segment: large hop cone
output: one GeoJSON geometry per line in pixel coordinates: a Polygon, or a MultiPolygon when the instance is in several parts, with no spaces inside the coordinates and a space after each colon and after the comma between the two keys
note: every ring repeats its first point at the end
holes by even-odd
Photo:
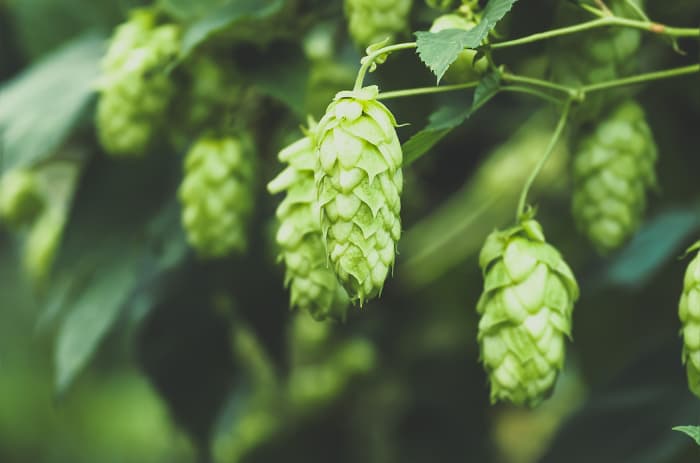
{"type": "Polygon", "coordinates": [[[36,174],[30,170],[26,169],[12,169],[5,173],[0,179],[0,221],[12,227],[18,227],[32,222],[40,213],[44,206],[44,201],[36,174]]]}
{"type": "MultiPolygon", "coordinates": [[[[560,37],[552,41],[550,50],[551,78],[556,82],[575,87],[617,78],[628,74],[635,70],[637,63],[636,56],[641,40],[641,31],[630,28],[612,27],[595,29],[582,34],[574,34],[560,37]]],[[[586,97],[585,101],[575,112],[577,122],[595,121],[606,108],[629,95],[629,91],[625,89],[594,94],[586,97]]],[[[590,15],[572,2],[558,2],[557,19],[557,26],[567,26],[579,23],[590,19],[590,15]]],[[[637,12],[624,0],[610,0],[606,3],[617,16],[638,19],[637,12]]]]}
{"type": "Polygon", "coordinates": [[[224,137],[202,136],[190,149],[186,157],[184,167],[184,178],[178,194],[182,204],[182,222],[186,232],[188,242],[202,257],[209,258],[222,257],[235,251],[243,251],[247,244],[247,227],[253,208],[253,201],[254,162],[251,142],[245,137],[224,137]]]}
{"type": "MultiPolygon", "coordinates": [[[[475,61],[477,50],[465,49],[459,53],[458,57],[449,67],[444,76],[446,81],[453,83],[462,83],[477,80],[487,70],[488,62],[484,56],[475,61]]],[[[438,32],[449,29],[459,29],[467,31],[476,26],[476,23],[467,19],[463,16],[454,13],[440,16],[436,18],[431,27],[430,32],[438,32]]]]}
{"type": "MultiPolygon", "coordinates": [[[[679,316],[682,324],[683,350],[683,360],[686,365],[689,387],[694,394],[700,397],[700,252],[689,264],[685,273],[683,292],[680,299],[679,308],[679,316]]],[[[699,247],[697,243],[691,250],[699,247]]]]}
{"type": "Polygon", "coordinates": [[[348,27],[350,35],[357,45],[364,48],[371,44],[388,39],[393,39],[394,35],[408,28],[408,17],[413,0],[344,0],[345,15],[348,21],[348,27]]]}
{"type": "Polygon", "coordinates": [[[329,267],[321,232],[320,217],[316,199],[317,195],[313,176],[317,166],[317,156],[311,133],[303,138],[282,149],[279,154],[279,160],[289,165],[279,175],[268,184],[268,191],[273,194],[285,191],[287,195],[277,208],[276,215],[279,222],[276,240],[281,250],[280,258],[284,261],[286,267],[285,282],[290,288],[290,305],[306,310],[317,320],[329,319],[344,319],[349,302],[347,294],[340,284],[334,272],[329,267]]]}
{"type": "Polygon", "coordinates": [[[656,147],[642,108],[632,100],[620,105],[589,132],[583,132],[574,147],[575,156],[573,170],[574,188],[572,200],[572,210],[578,227],[603,254],[622,245],[638,227],[646,206],[646,189],[655,185],[656,179],[654,168],[657,156],[656,147]]]}
{"type": "Polygon", "coordinates": [[[395,247],[400,235],[400,196],[402,189],[402,150],[395,131],[396,122],[390,111],[376,99],[378,92],[376,85],[359,90],[338,92],[319,124],[317,132],[320,163],[316,178],[321,216],[322,231],[330,261],[339,279],[352,299],[362,302],[379,294],[395,258],[395,247]]]}
{"type": "Polygon", "coordinates": [[[133,13],[128,21],[117,28],[111,40],[109,49],[102,62],[102,76],[99,83],[100,96],[96,113],[98,133],[101,144],[108,153],[117,156],[137,156],[143,154],[162,123],[175,88],[167,73],[167,67],[177,55],[179,50],[179,28],[174,25],[156,26],[155,14],[146,10],[138,10],[133,13]]]}
{"type": "Polygon", "coordinates": [[[495,231],[487,238],[480,255],[480,264],[484,277],[484,290],[478,302],[477,311],[481,316],[478,333],[482,361],[489,375],[492,402],[507,401],[519,405],[535,406],[550,394],[565,358],[565,337],[570,336],[572,309],[580,291],[570,269],[557,250],[546,242],[540,225],[530,218],[517,226],[503,231],[495,231]]]}

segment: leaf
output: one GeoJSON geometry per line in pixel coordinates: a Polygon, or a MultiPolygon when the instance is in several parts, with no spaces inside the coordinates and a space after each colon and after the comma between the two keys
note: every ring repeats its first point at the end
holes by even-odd
{"type": "Polygon", "coordinates": [[[436,76],[438,84],[445,73],[463,49],[468,48],[474,49],[480,46],[488,34],[513,6],[517,0],[490,0],[485,9],[480,23],[469,31],[453,29],[447,29],[436,33],[421,31],[416,32],[417,42],[417,52],[420,58],[436,76]]]}
{"type": "Polygon", "coordinates": [[[492,73],[482,78],[474,93],[471,105],[461,99],[452,100],[451,104],[442,107],[430,115],[428,125],[421,131],[413,135],[408,141],[403,144],[404,160],[404,165],[408,166],[427,152],[453,129],[460,125],[498,93],[500,84],[500,74],[492,73]]]}
{"type": "Polygon", "coordinates": [[[2,170],[32,165],[51,156],[68,137],[86,110],[94,92],[94,82],[98,75],[99,61],[104,50],[104,38],[98,35],[91,34],[77,39],[60,48],[24,72],[0,89],[0,152],[2,156],[2,170]]]}
{"type": "Polygon", "coordinates": [[[181,49],[181,58],[185,58],[200,44],[216,33],[231,26],[239,21],[247,19],[263,19],[281,10],[285,3],[285,0],[228,0],[217,7],[206,11],[206,13],[187,27],[184,33],[181,49]]]}
{"type": "Polygon", "coordinates": [[[689,436],[700,446],[700,426],[677,426],[672,428],[673,430],[681,432],[689,436]]]}

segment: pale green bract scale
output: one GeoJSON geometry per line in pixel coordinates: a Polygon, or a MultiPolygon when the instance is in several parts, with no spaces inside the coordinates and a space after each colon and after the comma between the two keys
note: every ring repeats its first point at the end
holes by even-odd
{"type": "MultiPolygon", "coordinates": [[[[683,361],[686,367],[689,389],[700,398],[700,252],[692,260],[688,266],[685,273],[683,289],[679,304],[679,316],[682,326],[681,334],[683,339],[683,361]]],[[[697,243],[690,249],[698,249],[697,243]]]]}
{"type": "Polygon", "coordinates": [[[479,256],[484,278],[484,289],[477,305],[479,315],[478,338],[482,361],[489,377],[492,402],[505,401],[518,405],[536,406],[551,393],[565,359],[565,338],[571,335],[571,319],[573,306],[579,295],[579,288],[572,272],[558,251],[546,242],[540,225],[534,219],[526,219],[519,225],[503,231],[494,231],[487,239],[479,256]]]}
{"type": "Polygon", "coordinates": [[[360,90],[339,92],[319,123],[317,131],[317,143],[319,166],[316,175],[316,183],[321,214],[321,227],[329,260],[336,274],[352,299],[360,304],[379,295],[395,259],[395,249],[401,233],[400,214],[400,197],[402,190],[402,150],[395,130],[396,122],[390,111],[376,99],[379,90],[375,85],[360,90]]]}
{"type": "Polygon", "coordinates": [[[285,283],[290,288],[290,305],[308,311],[317,320],[333,319],[338,320],[345,319],[349,303],[349,299],[346,292],[340,284],[333,270],[329,268],[322,236],[314,174],[317,167],[317,154],[310,129],[307,135],[281,150],[278,158],[288,166],[267,185],[268,191],[273,194],[286,192],[286,197],[279,205],[276,211],[279,227],[275,236],[281,252],[279,258],[286,264],[285,283]]]}

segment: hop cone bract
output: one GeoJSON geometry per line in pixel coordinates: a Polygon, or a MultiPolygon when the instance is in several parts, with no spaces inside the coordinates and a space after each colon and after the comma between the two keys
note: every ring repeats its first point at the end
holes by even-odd
{"type": "MultiPolygon", "coordinates": [[[[465,49],[459,53],[458,57],[449,67],[444,76],[446,81],[454,83],[460,83],[478,80],[481,75],[487,70],[488,63],[485,57],[482,57],[475,62],[473,61],[478,51],[469,49],[465,49]]],[[[459,29],[467,31],[472,29],[477,24],[457,14],[447,14],[437,17],[431,27],[429,32],[438,32],[448,29],[459,29]]]]}
{"type": "Polygon", "coordinates": [[[184,166],[185,174],[178,194],[182,204],[182,222],[190,244],[202,257],[209,258],[222,257],[234,251],[243,251],[247,244],[247,227],[253,208],[253,200],[254,162],[252,144],[247,137],[226,137],[202,136],[190,149],[186,157],[184,166]]]}
{"type": "Polygon", "coordinates": [[[286,196],[277,209],[276,213],[279,223],[276,240],[281,250],[280,258],[284,261],[286,267],[285,282],[290,288],[290,305],[306,310],[317,320],[322,320],[327,318],[344,319],[349,302],[347,294],[340,284],[334,272],[329,267],[321,232],[321,227],[314,176],[318,161],[311,133],[281,150],[279,154],[279,160],[289,165],[267,185],[271,193],[286,192],[286,196]]]}
{"type": "MultiPolygon", "coordinates": [[[[698,253],[689,264],[685,273],[683,290],[679,304],[679,316],[682,324],[683,350],[683,361],[686,366],[689,388],[694,394],[700,397],[700,253],[698,253]]],[[[693,248],[697,249],[697,243],[693,248]]]]}
{"type": "Polygon", "coordinates": [[[144,153],[157,130],[162,124],[166,111],[175,88],[165,69],[179,53],[179,28],[174,25],[166,25],[156,26],[155,14],[146,10],[135,10],[127,22],[117,27],[111,41],[109,49],[102,62],[102,77],[99,84],[100,95],[96,113],[98,133],[101,144],[108,153],[117,156],[138,156],[144,153]]]}
{"type": "Polygon", "coordinates": [[[339,279],[352,299],[362,302],[379,294],[395,258],[395,248],[401,232],[400,217],[400,196],[402,189],[402,150],[395,130],[396,122],[390,111],[375,99],[379,91],[375,85],[356,91],[340,91],[329,106],[317,129],[317,141],[320,163],[316,178],[321,216],[322,231],[330,261],[339,279]]]}
{"type": "Polygon", "coordinates": [[[344,8],[350,34],[353,39],[359,46],[364,48],[373,43],[379,42],[388,38],[391,40],[395,35],[408,27],[408,17],[413,0],[344,0],[344,8]]]}
{"type": "Polygon", "coordinates": [[[589,132],[583,132],[574,146],[575,155],[573,169],[574,189],[572,199],[572,210],[578,227],[591,241],[600,252],[609,252],[624,243],[638,227],[646,206],[646,189],[656,184],[655,166],[657,150],[642,108],[632,100],[620,105],[589,132]]]}
{"type": "Polygon", "coordinates": [[[32,222],[40,213],[44,205],[44,200],[41,193],[35,173],[30,170],[24,169],[12,169],[5,173],[0,180],[0,221],[4,222],[12,227],[18,227],[32,222]]]}
{"type": "Polygon", "coordinates": [[[570,335],[573,304],[578,297],[579,290],[574,276],[558,251],[546,242],[540,225],[531,218],[517,226],[503,231],[494,231],[487,239],[481,251],[480,262],[484,277],[484,290],[478,302],[477,311],[481,316],[478,328],[478,337],[482,361],[489,375],[492,402],[505,401],[520,405],[535,406],[551,393],[565,357],[565,337],[570,335]]]}

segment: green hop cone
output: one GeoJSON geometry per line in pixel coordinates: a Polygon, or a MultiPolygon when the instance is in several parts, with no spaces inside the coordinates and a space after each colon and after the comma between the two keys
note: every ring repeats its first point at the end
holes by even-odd
{"type": "Polygon", "coordinates": [[[279,152],[279,160],[289,165],[279,175],[268,184],[268,191],[273,194],[285,191],[287,195],[277,208],[276,215],[279,222],[276,240],[281,250],[280,259],[284,261],[286,268],[285,283],[290,289],[290,302],[291,306],[306,310],[317,320],[345,318],[349,301],[347,294],[340,284],[333,270],[328,267],[326,254],[321,232],[320,216],[316,199],[316,190],[314,176],[318,161],[311,133],[283,149],[279,152]]]}
{"type": "Polygon", "coordinates": [[[352,299],[361,302],[375,297],[380,293],[395,258],[395,248],[401,232],[400,215],[400,195],[403,187],[401,146],[395,131],[396,122],[390,111],[376,99],[378,87],[370,86],[357,91],[343,91],[338,93],[319,123],[317,131],[317,143],[320,162],[316,177],[319,204],[321,209],[321,225],[328,255],[336,274],[352,299]]]}
{"type": "Polygon", "coordinates": [[[350,35],[356,44],[363,48],[386,39],[392,40],[395,35],[408,28],[408,16],[411,8],[412,0],[344,0],[344,9],[350,35]]]}
{"type": "MultiPolygon", "coordinates": [[[[682,326],[681,332],[683,340],[683,361],[686,366],[689,388],[696,396],[700,397],[700,253],[698,253],[689,264],[685,273],[683,290],[679,304],[679,315],[682,326]]],[[[698,249],[700,243],[696,243],[690,250],[698,249]]]]}
{"type": "MultiPolygon", "coordinates": [[[[483,56],[476,61],[473,61],[478,51],[467,49],[459,53],[457,59],[453,62],[445,73],[445,80],[451,83],[463,83],[478,80],[488,67],[488,62],[483,56]]],[[[459,29],[467,31],[472,29],[477,24],[457,14],[447,14],[436,18],[431,27],[429,32],[438,32],[449,29],[459,29]]]]}
{"type": "Polygon", "coordinates": [[[253,187],[255,166],[252,143],[246,136],[238,137],[229,136],[225,137],[203,136],[195,142],[187,154],[184,165],[184,178],[179,190],[179,196],[182,206],[182,222],[190,245],[204,258],[216,258],[223,257],[233,252],[242,252],[247,246],[247,226],[253,210],[254,196],[253,187]]]}
{"type": "Polygon", "coordinates": [[[97,104],[96,120],[99,139],[106,152],[114,156],[123,157],[143,155],[159,129],[163,125],[168,106],[176,89],[165,69],[179,53],[179,28],[174,25],[156,26],[155,14],[146,10],[135,10],[127,22],[117,27],[111,40],[109,49],[102,62],[102,76],[99,83],[100,96],[97,104]]]}
{"type": "MultiPolygon", "coordinates": [[[[630,28],[613,27],[596,29],[583,34],[575,34],[561,37],[553,41],[550,49],[551,77],[555,82],[575,87],[613,79],[630,74],[637,66],[636,56],[641,42],[641,31],[630,28]]],[[[610,106],[629,96],[629,91],[625,89],[592,94],[577,108],[574,114],[578,122],[594,121],[610,106]]],[[[570,2],[559,2],[557,13],[557,26],[567,26],[579,23],[590,19],[590,15],[581,8],[570,2]]],[[[636,13],[625,0],[611,0],[606,3],[617,16],[639,19],[636,13]]]]}
{"type": "Polygon", "coordinates": [[[11,227],[19,227],[30,223],[35,220],[42,210],[44,206],[44,201],[39,186],[36,174],[30,170],[26,169],[13,169],[5,173],[0,180],[0,220],[11,227]]]}
{"type": "Polygon", "coordinates": [[[632,101],[627,101],[621,104],[589,131],[581,133],[574,145],[574,149],[572,211],[578,227],[601,253],[607,253],[622,245],[636,230],[643,216],[646,205],[646,189],[656,185],[655,165],[657,150],[643,110],[638,104],[632,101]]]}
{"type": "Polygon", "coordinates": [[[565,358],[565,337],[570,336],[572,310],[579,293],[578,285],[571,270],[557,250],[546,242],[540,224],[533,219],[526,219],[519,225],[503,231],[495,231],[488,236],[480,254],[480,264],[484,277],[484,290],[478,302],[477,311],[481,316],[478,328],[478,337],[482,361],[489,376],[491,387],[491,402],[506,401],[519,405],[535,406],[551,393],[565,358]]]}

